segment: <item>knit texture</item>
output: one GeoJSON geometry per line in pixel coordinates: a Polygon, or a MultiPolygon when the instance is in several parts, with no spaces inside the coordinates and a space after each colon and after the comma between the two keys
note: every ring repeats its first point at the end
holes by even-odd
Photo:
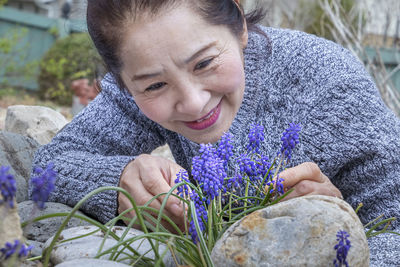
{"type": "MultiPolygon", "coordinates": [[[[245,63],[246,85],[243,102],[229,130],[233,136],[234,152],[238,154],[245,151],[249,128],[256,123],[265,126],[265,139],[260,148],[262,153],[274,157],[280,148],[280,138],[283,131],[292,122],[301,124],[300,142],[291,159],[292,166],[308,161],[316,162],[323,172],[342,193],[346,201],[355,208],[360,203],[365,204],[358,214],[364,224],[380,215],[400,217],[400,121],[384,104],[373,81],[360,62],[347,50],[332,42],[297,31],[268,28],[262,28],[268,37],[250,32],[248,45],[244,52],[245,63]]],[[[120,176],[125,166],[139,154],[149,153],[158,146],[168,143],[178,164],[187,170],[191,169],[191,158],[198,153],[199,145],[178,134],[168,131],[145,117],[127,91],[118,88],[112,76],[107,74],[102,82],[103,91],[53,139],[51,143],[42,147],[37,151],[34,163],[44,168],[49,161],[53,161],[59,174],[55,191],[50,197],[50,201],[65,203],[72,206],[91,191],[101,186],[118,186],[120,176]]],[[[371,266],[399,266],[400,236],[382,235],[369,240],[371,255],[371,266]]],[[[117,214],[117,192],[109,191],[93,196],[81,209],[102,222],[108,221],[117,214]]],[[[394,228],[400,233],[400,223],[396,222],[394,228]]]]}

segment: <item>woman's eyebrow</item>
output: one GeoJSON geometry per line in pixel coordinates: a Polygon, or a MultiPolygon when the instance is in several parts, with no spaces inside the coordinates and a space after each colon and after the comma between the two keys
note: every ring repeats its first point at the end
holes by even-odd
{"type": "Polygon", "coordinates": [[[158,72],[154,73],[144,74],[134,75],[131,79],[132,82],[136,80],[142,80],[152,78],[162,74],[162,72],[158,72]]]}
{"type": "Polygon", "coordinates": [[[216,45],[217,42],[215,41],[213,42],[208,44],[199,49],[199,50],[183,62],[186,64],[187,64],[199,56],[204,52],[210,48],[216,45]]]}

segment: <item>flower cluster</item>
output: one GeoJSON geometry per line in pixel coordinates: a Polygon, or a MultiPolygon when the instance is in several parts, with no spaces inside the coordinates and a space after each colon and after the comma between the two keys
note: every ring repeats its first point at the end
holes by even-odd
{"type": "Polygon", "coordinates": [[[338,231],[337,235],[336,235],[338,243],[333,247],[336,251],[336,258],[333,262],[335,266],[335,267],[339,267],[344,266],[348,267],[348,264],[346,260],[348,252],[351,246],[350,242],[348,239],[349,235],[350,236],[347,232],[342,230],[343,231],[338,231]]]}
{"type": "Polygon", "coordinates": [[[284,190],[283,182],[284,180],[283,178],[279,178],[279,174],[275,179],[267,182],[266,187],[269,188],[272,184],[274,187],[275,188],[271,188],[269,193],[271,194],[275,192],[276,192],[281,195],[285,193],[284,190]]]}
{"type": "Polygon", "coordinates": [[[233,136],[229,133],[226,133],[222,136],[217,149],[217,155],[220,159],[224,161],[223,165],[224,163],[225,170],[227,170],[228,162],[230,158],[233,154],[231,141],[232,137],[233,136]]]}
{"type": "Polygon", "coordinates": [[[5,203],[7,203],[10,208],[14,208],[14,198],[16,194],[16,182],[13,176],[14,175],[9,174],[8,172],[10,167],[2,166],[1,165],[0,172],[0,188],[1,194],[3,198],[4,199],[0,200],[0,204],[5,203]]]}
{"type": "Polygon", "coordinates": [[[247,146],[247,150],[250,154],[252,152],[259,153],[260,145],[260,144],[264,139],[264,129],[262,125],[255,124],[250,130],[248,136],[249,140],[249,144],[247,146]]]}
{"type": "Polygon", "coordinates": [[[175,180],[175,184],[177,184],[183,182],[187,182],[177,187],[178,192],[177,195],[182,196],[180,197],[184,198],[189,195],[189,187],[186,183],[190,183],[187,171],[183,169],[182,169],[178,172],[177,177],[175,180]]]}
{"type": "Polygon", "coordinates": [[[1,257],[0,255],[0,260],[6,260],[12,256],[13,255],[17,253],[19,259],[27,256],[29,252],[33,247],[34,246],[29,246],[27,247],[18,240],[15,240],[13,244],[8,242],[6,242],[5,247],[0,249],[1,257]]]}
{"type": "Polygon", "coordinates": [[[203,194],[207,197],[208,205],[217,195],[218,197],[220,191],[225,189],[223,185],[224,180],[227,176],[224,165],[224,160],[218,157],[216,149],[210,144],[201,144],[200,152],[200,156],[197,156],[192,159],[192,174],[193,178],[198,184],[202,190],[203,194]]]}
{"type": "MultiPolygon", "coordinates": [[[[190,195],[190,199],[194,202],[196,211],[197,221],[199,225],[200,231],[203,232],[206,228],[205,224],[207,223],[208,219],[208,214],[204,204],[206,201],[205,197],[201,198],[199,196],[194,190],[190,195]]],[[[198,238],[198,232],[196,231],[195,222],[195,221],[192,215],[192,219],[190,222],[189,228],[189,232],[191,235],[192,241],[197,244],[198,238]]]]}
{"type": "Polygon", "coordinates": [[[55,189],[55,185],[54,185],[57,175],[56,171],[54,169],[54,164],[50,162],[44,170],[39,167],[35,167],[33,172],[35,176],[31,178],[31,182],[33,186],[32,195],[32,199],[36,204],[39,209],[45,209],[45,203],[49,197],[51,192],[55,189]]]}
{"type": "Polygon", "coordinates": [[[292,123],[290,123],[288,128],[286,129],[281,138],[282,144],[281,148],[280,153],[283,153],[286,157],[287,159],[291,159],[292,151],[294,149],[295,145],[299,143],[299,133],[302,127],[298,124],[292,123]]]}

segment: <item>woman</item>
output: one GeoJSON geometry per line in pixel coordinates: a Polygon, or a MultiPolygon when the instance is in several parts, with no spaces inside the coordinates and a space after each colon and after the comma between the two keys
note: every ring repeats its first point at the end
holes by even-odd
{"type": "MultiPolygon", "coordinates": [[[[342,197],[355,208],[361,201],[365,206],[359,213],[364,223],[383,213],[387,216],[400,216],[399,188],[400,184],[400,122],[383,103],[373,82],[359,61],[343,48],[329,41],[300,32],[256,26],[261,17],[259,12],[244,16],[238,0],[218,0],[191,1],[167,0],[162,1],[140,0],[123,1],[89,0],[87,18],[89,33],[110,71],[103,80],[101,94],[47,145],[38,150],[34,164],[44,165],[53,160],[59,174],[56,191],[49,200],[73,205],[90,191],[101,186],[121,186],[128,191],[140,206],[155,195],[168,191],[174,183],[175,175],[181,168],[190,170],[192,157],[196,154],[200,143],[216,142],[225,131],[233,134],[236,154],[245,149],[249,127],[256,122],[266,128],[266,139],[261,149],[266,154],[273,155],[279,146],[279,136],[290,122],[302,123],[302,141],[292,159],[292,167],[282,172],[279,176],[285,179],[284,186],[295,188],[290,197],[314,194],[342,197]],[[149,155],[153,149],[165,143],[169,144],[177,163],[149,155]]],[[[130,206],[124,196],[111,191],[94,196],[83,206],[83,210],[103,222],[107,221],[130,206]]],[[[385,235],[371,241],[371,264],[397,264],[395,255],[400,251],[398,239],[385,235]]],[[[182,220],[182,208],[178,200],[170,198],[167,207],[166,214],[179,224],[182,220]]],[[[161,200],[157,200],[152,206],[158,208],[161,200]]]]}

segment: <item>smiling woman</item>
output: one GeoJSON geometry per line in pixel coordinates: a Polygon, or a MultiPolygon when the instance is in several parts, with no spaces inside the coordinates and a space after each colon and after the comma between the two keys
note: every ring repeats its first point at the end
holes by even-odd
{"type": "MultiPolygon", "coordinates": [[[[198,154],[200,143],[215,143],[226,132],[232,134],[235,155],[245,154],[248,134],[251,125],[263,125],[266,130],[265,140],[259,149],[260,154],[273,156],[279,145],[277,138],[290,122],[302,124],[302,139],[297,153],[291,157],[291,167],[278,174],[293,191],[287,198],[316,194],[342,197],[355,208],[361,201],[365,206],[360,212],[361,220],[365,223],[384,213],[388,216],[400,217],[400,141],[400,120],[383,104],[374,83],[359,61],[344,48],[327,40],[296,31],[261,27],[256,24],[262,17],[261,10],[245,16],[238,0],[114,0],[88,0],[87,20],[89,32],[109,71],[101,83],[102,91],[86,108],[47,145],[40,148],[33,163],[43,167],[51,160],[59,174],[51,200],[73,205],[94,189],[105,185],[119,186],[127,190],[139,206],[161,193],[168,192],[175,183],[176,174],[182,169],[191,170],[191,158],[198,154]],[[171,148],[176,162],[148,155],[153,149],[167,142],[171,148]]],[[[90,198],[82,210],[103,222],[131,207],[127,197],[108,191],[90,198]]],[[[371,265],[396,264],[397,258],[393,251],[400,252],[400,242],[393,236],[382,235],[371,245],[371,265]]],[[[166,204],[165,214],[183,228],[183,210],[179,200],[171,197],[166,204]]],[[[150,204],[155,210],[160,208],[162,199],[158,198],[150,204]]],[[[243,194],[245,189],[243,185],[236,193],[243,194]]],[[[392,225],[399,230],[397,222],[392,225]]]]}

